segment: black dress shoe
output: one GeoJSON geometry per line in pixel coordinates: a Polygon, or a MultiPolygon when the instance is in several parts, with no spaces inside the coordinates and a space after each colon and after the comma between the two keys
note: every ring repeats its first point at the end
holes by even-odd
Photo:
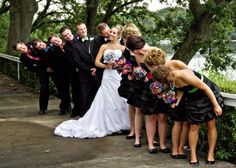
{"type": "Polygon", "coordinates": [[[70,106],[68,106],[70,107],[65,110],[66,113],[70,113],[72,110],[70,106]]]}
{"type": "Polygon", "coordinates": [[[135,137],[135,135],[130,135],[132,136],[128,135],[127,134],[126,139],[134,139],[135,137]]]}
{"type": "Polygon", "coordinates": [[[189,164],[193,166],[199,166],[200,163],[198,162],[200,161],[194,162],[189,161],[189,164]]]}
{"type": "Polygon", "coordinates": [[[178,154],[175,155],[171,154],[171,158],[176,159],[180,159],[178,154]]]}
{"type": "Polygon", "coordinates": [[[41,110],[37,113],[40,115],[42,115],[46,114],[46,110],[41,110]]]}
{"type": "Polygon", "coordinates": [[[160,152],[165,153],[170,153],[170,149],[169,148],[161,149],[160,147],[160,152]]]}
{"type": "Polygon", "coordinates": [[[80,115],[76,113],[71,113],[70,117],[76,117],[80,115]]]}
{"type": "Polygon", "coordinates": [[[60,110],[58,114],[59,115],[65,115],[66,112],[62,110],[60,110]]]}
{"type": "Polygon", "coordinates": [[[212,161],[206,160],[206,164],[208,165],[212,165],[215,164],[215,160],[212,161]]]}
{"type": "Polygon", "coordinates": [[[152,154],[154,154],[158,152],[157,148],[151,148],[153,149],[149,149],[149,153],[152,154]]]}

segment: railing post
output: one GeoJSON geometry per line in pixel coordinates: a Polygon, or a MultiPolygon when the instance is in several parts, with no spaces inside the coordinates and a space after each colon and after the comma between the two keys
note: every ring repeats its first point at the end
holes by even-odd
{"type": "Polygon", "coordinates": [[[21,63],[17,62],[17,77],[19,83],[20,81],[20,64],[21,63]]]}

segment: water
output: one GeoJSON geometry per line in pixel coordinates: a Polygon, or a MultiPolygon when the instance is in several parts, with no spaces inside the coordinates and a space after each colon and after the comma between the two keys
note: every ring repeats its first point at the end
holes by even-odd
{"type": "MultiPolygon", "coordinates": [[[[206,61],[205,57],[198,52],[197,52],[189,63],[188,65],[192,70],[199,71],[203,70],[205,66],[206,61]]],[[[229,79],[231,80],[235,80],[236,82],[236,70],[231,69],[233,68],[228,68],[224,71],[220,72],[219,73],[225,76],[229,79]]],[[[172,50],[171,45],[160,45],[159,47],[163,49],[166,53],[167,55],[167,59],[171,59],[172,58],[174,54],[174,50],[172,50]]],[[[234,42],[233,42],[230,44],[234,51],[232,54],[233,58],[236,58],[236,43],[234,42]]],[[[207,75],[206,73],[205,75],[207,75]]]]}

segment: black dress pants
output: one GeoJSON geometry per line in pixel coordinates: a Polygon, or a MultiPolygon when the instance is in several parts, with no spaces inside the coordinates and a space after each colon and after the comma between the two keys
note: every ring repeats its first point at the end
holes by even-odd
{"type": "Polygon", "coordinates": [[[49,93],[49,76],[47,72],[45,71],[41,71],[37,73],[38,79],[39,77],[40,86],[40,90],[39,105],[39,109],[43,111],[46,111],[48,107],[49,93]]]}
{"type": "Polygon", "coordinates": [[[66,73],[58,71],[54,71],[54,72],[50,74],[51,78],[55,85],[60,99],[61,101],[59,107],[61,112],[65,112],[70,110],[70,104],[71,100],[70,95],[69,77],[66,73]]]}

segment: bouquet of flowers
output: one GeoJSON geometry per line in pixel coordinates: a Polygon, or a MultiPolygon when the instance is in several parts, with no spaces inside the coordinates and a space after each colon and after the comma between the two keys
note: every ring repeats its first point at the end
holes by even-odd
{"type": "Polygon", "coordinates": [[[115,63],[116,59],[117,59],[114,51],[110,51],[110,52],[104,55],[103,57],[104,61],[102,62],[111,64],[115,63]]]}
{"type": "Polygon", "coordinates": [[[161,83],[157,81],[154,82],[149,85],[149,87],[151,90],[152,94],[156,95],[159,99],[162,99],[165,103],[170,104],[175,103],[177,100],[175,90],[174,92],[173,88],[169,88],[168,90],[164,89],[164,85],[161,83]]]}
{"type": "Polygon", "coordinates": [[[158,98],[162,98],[163,97],[162,92],[163,94],[163,87],[162,83],[158,82],[159,81],[154,81],[156,82],[151,83],[149,87],[151,90],[152,94],[156,95],[158,98]]]}
{"type": "Polygon", "coordinates": [[[169,104],[176,103],[177,100],[175,92],[173,90],[169,90],[169,91],[163,93],[163,95],[162,99],[163,99],[165,103],[169,104]]]}
{"type": "Polygon", "coordinates": [[[132,73],[132,64],[128,63],[127,63],[123,66],[122,73],[123,74],[127,74],[132,73]]]}
{"type": "Polygon", "coordinates": [[[147,73],[142,67],[138,66],[139,67],[134,67],[133,70],[133,74],[137,81],[138,80],[145,80],[147,73]]]}
{"type": "Polygon", "coordinates": [[[119,58],[115,60],[112,66],[114,70],[115,68],[119,73],[122,72],[124,65],[125,67],[125,61],[126,63],[125,58],[119,58]]]}

